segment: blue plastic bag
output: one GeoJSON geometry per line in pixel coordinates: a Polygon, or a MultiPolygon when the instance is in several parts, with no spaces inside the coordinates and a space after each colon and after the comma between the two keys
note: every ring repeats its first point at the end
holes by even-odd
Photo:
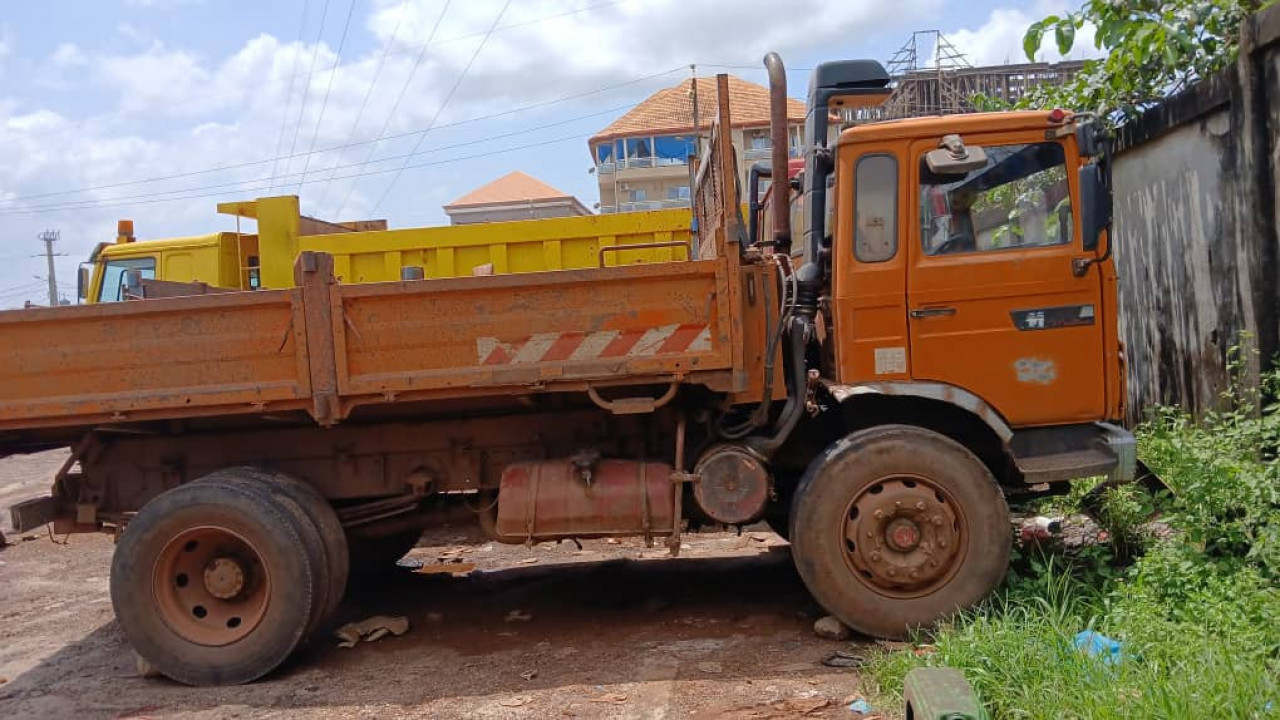
{"type": "Polygon", "coordinates": [[[1093,657],[1099,657],[1105,665],[1119,664],[1123,658],[1123,648],[1122,643],[1095,631],[1087,630],[1075,634],[1073,643],[1075,648],[1093,657]]]}

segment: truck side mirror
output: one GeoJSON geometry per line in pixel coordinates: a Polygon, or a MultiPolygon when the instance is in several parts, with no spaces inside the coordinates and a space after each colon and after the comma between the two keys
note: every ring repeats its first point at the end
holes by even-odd
{"type": "Polygon", "coordinates": [[[1101,165],[1095,162],[1082,166],[1079,171],[1079,181],[1081,200],[1081,217],[1083,236],[1083,247],[1087,250],[1096,250],[1101,232],[1110,227],[1112,220],[1112,197],[1101,165]]]}
{"type": "Polygon", "coordinates": [[[1106,137],[1105,131],[1095,118],[1079,122],[1076,126],[1075,132],[1078,151],[1082,157],[1091,158],[1098,157],[1102,154],[1106,137]]]}
{"type": "Polygon", "coordinates": [[[959,135],[952,134],[943,137],[939,149],[928,152],[925,157],[926,164],[930,171],[936,174],[965,174],[985,168],[987,164],[987,157],[983,148],[976,146],[966,146],[959,135]]]}
{"type": "Polygon", "coordinates": [[[90,278],[89,268],[83,264],[78,267],[77,282],[77,300],[82,303],[87,301],[90,278]]]}

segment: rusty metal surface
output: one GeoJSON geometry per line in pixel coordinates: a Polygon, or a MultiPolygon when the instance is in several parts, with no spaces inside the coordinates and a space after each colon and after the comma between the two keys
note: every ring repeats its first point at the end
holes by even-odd
{"type": "Polygon", "coordinates": [[[513,386],[583,390],[591,379],[608,384],[679,380],[730,384],[729,308],[722,295],[736,284],[721,260],[358,286],[336,285],[327,255],[309,252],[300,258],[298,290],[248,292],[70,308],[0,313],[0,429],[255,413],[308,408],[320,424],[333,424],[357,405],[394,403],[400,395],[420,399],[509,394],[513,386]]]}
{"type": "Polygon", "coordinates": [[[333,313],[331,291],[335,285],[333,257],[329,255],[307,251],[301,254],[295,267],[295,283],[300,289],[302,300],[302,318],[301,327],[304,333],[307,358],[307,369],[312,397],[312,416],[319,424],[327,426],[335,424],[340,418],[336,356],[333,334],[329,330],[333,324],[333,313]]]}
{"type": "Polygon", "coordinates": [[[976,415],[994,431],[1002,442],[1008,443],[1013,436],[1013,432],[1005,421],[995,409],[981,398],[961,388],[942,383],[909,381],[903,382],[884,382],[849,385],[838,384],[824,379],[823,384],[829,393],[839,402],[861,394],[876,394],[894,396],[910,396],[942,401],[959,407],[976,415]]]}
{"type": "MultiPolygon", "coordinates": [[[[788,188],[788,176],[783,169],[788,167],[789,149],[787,104],[788,104],[786,71],[781,57],[776,53],[770,52],[764,59],[769,78],[770,106],[771,166],[775,170],[779,188],[788,188]]],[[[790,212],[772,212],[772,239],[779,246],[788,247],[791,240],[790,212]]],[[[785,203],[784,199],[790,195],[789,191],[777,196],[779,206],[785,203]]]]}
{"type": "Polygon", "coordinates": [[[204,282],[182,282],[148,279],[139,279],[135,284],[134,277],[130,276],[126,289],[126,300],[134,300],[182,297],[234,292],[238,289],[217,287],[204,282]]]}
{"type": "Polygon", "coordinates": [[[716,522],[731,525],[745,524],[761,517],[769,499],[771,484],[771,475],[763,460],[756,454],[744,447],[725,445],[710,450],[699,460],[694,472],[698,479],[694,487],[694,496],[700,510],[716,522]]]}
{"type": "Polygon", "coordinates": [[[664,463],[617,460],[601,460],[591,463],[566,459],[510,464],[503,473],[498,498],[496,529],[499,541],[513,543],[575,537],[646,536],[668,535],[673,525],[673,499],[670,479],[673,467],[664,463]]]}
{"type": "Polygon", "coordinates": [[[0,313],[0,429],[21,428],[197,415],[203,412],[242,413],[296,407],[308,396],[307,382],[299,373],[300,362],[305,362],[295,343],[290,320],[296,296],[293,291],[226,294],[0,313]]]}
{"type": "Polygon", "coordinates": [[[728,320],[717,297],[722,291],[716,281],[721,261],[699,261],[527,274],[440,280],[427,283],[395,283],[333,287],[333,327],[340,393],[354,405],[407,393],[446,394],[469,388],[493,388],[489,392],[503,394],[512,386],[535,386],[544,390],[566,381],[600,380],[609,381],[645,376],[678,379],[695,371],[729,370],[732,365],[725,339],[728,320]]]}
{"type": "Polygon", "coordinates": [[[132,434],[106,436],[80,460],[84,475],[70,479],[61,495],[66,505],[93,504],[101,513],[132,512],[163,491],[229,466],[258,466],[306,479],[329,499],[392,497],[414,492],[427,477],[434,492],[457,493],[497,488],[503,468],[512,463],[569,455],[589,446],[610,457],[641,456],[665,460],[674,444],[675,418],[670,410],[651,416],[613,416],[594,408],[532,413],[520,411],[514,404],[485,410],[489,417],[461,419],[478,408],[458,407],[439,420],[340,424],[321,433],[310,425],[253,428],[173,436],[132,434]]]}

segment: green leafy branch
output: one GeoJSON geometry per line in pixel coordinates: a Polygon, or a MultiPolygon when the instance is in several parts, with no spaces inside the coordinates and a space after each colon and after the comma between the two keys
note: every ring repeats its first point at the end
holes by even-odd
{"type": "Polygon", "coordinates": [[[1031,25],[1024,37],[1023,49],[1031,62],[1050,36],[1060,54],[1065,56],[1075,47],[1079,31],[1088,24],[1094,28],[1094,47],[1105,52],[1102,58],[1086,60],[1081,71],[1068,82],[1056,86],[1042,85],[1032,90],[1017,103],[1021,107],[1063,107],[1093,112],[1117,122],[1136,115],[1151,104],[1182,90],[1232,64],[1237,54],[1242,21],[1261,6],[1257,0],[1088,0],[1078,11],[1060,15],[1051,15],[1031,25]]]}

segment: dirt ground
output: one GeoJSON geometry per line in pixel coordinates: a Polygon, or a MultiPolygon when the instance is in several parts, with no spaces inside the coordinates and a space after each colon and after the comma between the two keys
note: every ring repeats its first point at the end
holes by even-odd
{"type": "Polygon", "coordinates": [[[44,532],[15,537],[8,525],[8,505],[44,492],[64,454],[0,459],[0,526],[11,544],[0,552],[0,717],[17,719],[151,717],[218,718],[545,718],[857,718],[846,703],[864,691],[856,671],[823,666],[820,660],[850,645],[815,638],[811,625],[820,614],[792,567],[786,542],[766,531],[689,535],[681,559],[668,559],[662,548],[646,549],[641,541],[567,543],[529,548],[486,543],[468,530],[448,527],[429,534],[402,564],[434,569],[442,562],[476,566],[466,575],[398,568],[385,582],[351,591],[333,626],[379,614],[408,617],[408,634],[340,650],[328,632],[316,637],[281,669],[251,686],[192,689],[166,680],[139,678],[133,656],[114,620],[107,588],[112,540],[100,535],[73,535],[67,544],[55,544],[44,532]]]}

